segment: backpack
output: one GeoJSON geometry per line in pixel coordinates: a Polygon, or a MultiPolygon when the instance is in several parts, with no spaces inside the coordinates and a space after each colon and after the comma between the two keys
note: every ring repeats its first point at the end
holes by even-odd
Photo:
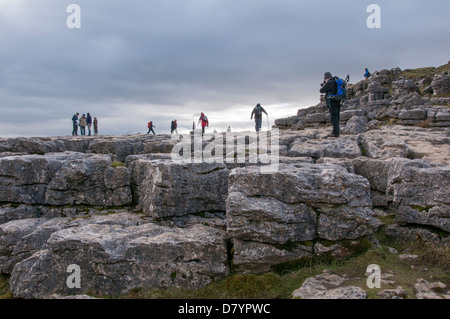
{"type": "Polygon", "coordinates": [[[148,128],[151,128],[152,126],[152,121],[148,122],[148,128]]]}
{"type": "Polygon", "coordinates": [[[255,106],[255,114],[257,117],[261,117],[262,115],[262,111],[261,106],[257,106],[256,108],[255,106]]]}
{"type": "Polygon", "coordinates": [[[340,77],[335,77],[335,79],[337,86],[337,93],[335,94],[330,94],[329,93],[328,98],[333,100],[337,102],[342,102],[346,100],[347,96],[347,92],[346,85],[347,87],[347,82],[342,79],[338,78],[340,77]]]}
{"type": "Polygon", "coordinates": [[[203,114],[203,119],[201,119],[205,122],[208,122],[208,120],[207,116],[203,114]]]}

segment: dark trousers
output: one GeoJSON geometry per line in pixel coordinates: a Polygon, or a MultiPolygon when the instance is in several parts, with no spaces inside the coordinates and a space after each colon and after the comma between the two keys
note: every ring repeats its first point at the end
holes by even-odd
{"type": "Polygon", "coordinates": [[[330,116],[331,121],[333,128],[332,134],[339,136],[340,134],[340,103],[332,102],[334,101],[330,101],[329,100],[328,105],[330,116]]]}
{"type": "Polygon", "coordinates": [[[151,128],[150,127],[147,133],[148,134],[151,132],[153,132],[154,136],[155,134],[155,133],[153,129],[151,128]]]}
{"type": "Polygon", "coordinates": [[[261,130],[262,122],[262,117],[258,118],[259,117],[255,117],[255,127],[256,131],[260,131],[261,130]]]}
{"type": "Polygon", "coordinates": [[[78,135],[78,125],[74,123],[73,124],[73,128],[72,135],[78,135]]]}

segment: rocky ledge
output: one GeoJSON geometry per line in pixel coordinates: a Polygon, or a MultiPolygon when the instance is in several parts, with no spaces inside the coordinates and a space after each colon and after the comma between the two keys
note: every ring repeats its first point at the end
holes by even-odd
{"type": "MultiPolygon", "coordinates": [[[[367,125],[365,130],[347,130],[338,138],[327,138],[330,128],[323,124],[279,131],[278,144],[269,153],[280,161],[275,172],[264,173],[261,164],[238,160],[239,149],[223,150],[216,148],[215,161],[181,162],[173,160],[171,152],[180,140],[167,135],[149,135],[31,138],[0,138],[0,272],[9,276],[9,284],[15,298],[33,298],[85,294],[116,297],[135,289],[178,287],[195,289],[235,273],[264,273],[315,256],[341,258],[379,244],[374,235],[381,231],[394,241],[414,241],[417,237],[439,247],[450,247],[450,130],[444,125],[415,126],[415,124],[385,121],[379,125],[367,125]],[[71,264],[79,266],[81,282],[79,288],[67,284],[71,264]],[[387,215],[392,222],[386,223],[387,215]]],[[[450,116],[448,106],[435,107],[424,103],[420,109],[441,119],[450,116]]],[[[223,134],[205,135],[201,144],[202,150],[209,149],[223,134]]],[[[308,283],[293,296],[304,298],[317,288],[308,288],[308,283]]],[[[397,98],[398,115],[407,109],[407,98],[401,103],[397,98]]],[[[252,147],[252,138],[246,138],[245,155],[252,147]]],[[[350,287],[353,296],[364,297],[365,293],[350,287]]],[[[318,291],[316,297],[328,298],[335,295],[318,291]]],[[[199,150],[194,146],[189,155],[199,150]]]]}

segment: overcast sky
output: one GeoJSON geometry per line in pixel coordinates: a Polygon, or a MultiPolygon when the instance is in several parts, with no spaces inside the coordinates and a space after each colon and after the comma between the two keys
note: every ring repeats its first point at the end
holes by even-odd
{"type": "MultiPolygon", "coordinates": [[[[446,0],[339,0],[127,0],[0,0],[0,137],[70,135],[72,130],[71,117],[76,111],[98,117],[100,134],[118,134],[147,133],[147,121],[153,120],[157,133],[170,133],[170,120],[178,119],[180,133],[186,132],[204,111],[211,123],[209,130],[224,131],[229,125],[234,130],[253,129],[255,123],[250,120],[251,109],[259,102],[269,112],[269,125],[277,118],[295,115],[299,108],[315,105],[319,102],[319,85],[326,71],[344,77],[350,73],[352,83],[360,82],[365,67],[372,71],[397,67],[401,69],[441,65],[450,61],[450,1],[446,0]],[[66,21],[71,14],[65,11],[72,2],[81,8],[81,29],[68,29],[66,21]],[[370,14],[365,11],[372,2],[381,8],[381,28],[368,29],[366,21],[370,14]]],[[[267,129],[267,119],[263,119],[263,129],[267,129]]]]}

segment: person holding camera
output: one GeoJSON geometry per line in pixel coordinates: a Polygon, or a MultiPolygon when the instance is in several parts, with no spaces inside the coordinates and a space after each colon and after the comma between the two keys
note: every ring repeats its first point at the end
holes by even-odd
{"type": "Polygon", "coordinates": [[[331,134],[326,137],[339,137],[340,133],[340,102],[330,98],[330,95],[337,95],[337,85],[336,81],[329,71],[324,74],[324,80],[321,86],[320,93],[325,93],[325,97],[328,109],[329,109],[330,116],[333,129],[331,134]]]}

